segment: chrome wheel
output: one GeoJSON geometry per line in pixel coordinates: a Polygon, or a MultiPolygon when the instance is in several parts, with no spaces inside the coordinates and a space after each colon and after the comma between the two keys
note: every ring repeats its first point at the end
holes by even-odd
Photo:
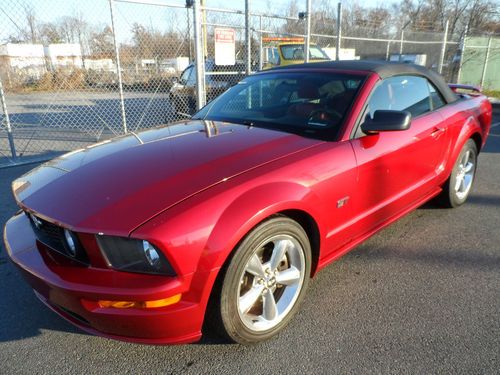
{"type": "Polygon", "coordinates": [[[471,157],[471,151],[467,150],[463,155],[459,163],[454,187],[456,195],[459,200],[464,200],[467,196],[471,188],[474,177],[475,169],[475,162],[473,157],[471,157]]]}
{"type": "Polygon", "coordinates": [[[237,301],[237,308],[239,316],[243,324],[252,331],[264,331],[274,328],[284,319],[293,307],[297,300],[304,282],[306,265],[304,251],[299,241],[290,235],[280,234],[267,239],[260,243],[249,258],[240,277],[237,301]]]}

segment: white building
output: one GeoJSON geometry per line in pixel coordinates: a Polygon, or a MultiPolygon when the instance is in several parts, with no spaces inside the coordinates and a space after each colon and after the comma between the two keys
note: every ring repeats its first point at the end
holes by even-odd
{"type": "Polygon", "coordinates": [[[46,71],[46,63],[44,49],[43,45],[39,44],[28,44],[8,43],[0,46],[0,64],[3,69],[12,71],[35,78],[40,78],[46,71]]]}
{"type": "Polygon", "coordinates": [[[115,72],[116,70],[116,66],[113,62],[112,59],[107,58],[99,59],[86,58],[84,62],[84,65],[85,69],[89,70],[100,71],[111,72],[115,72]]]}
{"type": "Polygon", "coordinates": [[[180,57],[165,59],[162,63],[162,67],[169,67],[173,68],[176,72],[182,72],[189,64],[189,59],[188,57],[184,57],[180,57]]]}
{"type": "Polygon", "coordinates": [[[47,61],[51,68],[55,70],[55,69],[67,67],[76,68],[83,68],[83,63],[82,56],[80,44],[74,43],[59,43],[57,44],[50,44],[44,47],[44,51],[47,61]]]}

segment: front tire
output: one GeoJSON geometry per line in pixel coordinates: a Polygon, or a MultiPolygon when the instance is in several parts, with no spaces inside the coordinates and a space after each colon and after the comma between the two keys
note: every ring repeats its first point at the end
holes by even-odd
{"type": "Polygon", "coordinates": [[[438,200],[444,207],[454,208],[464,204],[470,193],[474,181],[477,164],[477,157],[478,151],[474,140],[469,139],[463,147],[455,163],[450,176],[443,187],[443,192],[438,196],[438,200]]]}
{"type": "Polygon", "coordinates": [[[308,238],[304,230],[297,222],[285,217],[275,217],[264,222],[251,231],[240,244],[227,267],[223,278],[220,296],[214,298],[219,298],[218,311],[219,330],[226,334],[232,340],[241,344],[252,344],[266,340],[274,336],[284,328],[296,313],[305,295],[310,276],[311,264],[311,250],[308,238]]]}

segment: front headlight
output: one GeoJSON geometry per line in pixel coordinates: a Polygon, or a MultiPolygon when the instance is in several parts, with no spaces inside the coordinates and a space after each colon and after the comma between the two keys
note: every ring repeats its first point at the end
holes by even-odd
{"type": "Polygon", "coordinates": [[[117,270],[142,273],[158,274],[170,276],[174,276],[175,272],[161,251],[149,242],[144,240],[121,237],[98,235],[96,238],[100,248],[109,266],[117,270]]]}

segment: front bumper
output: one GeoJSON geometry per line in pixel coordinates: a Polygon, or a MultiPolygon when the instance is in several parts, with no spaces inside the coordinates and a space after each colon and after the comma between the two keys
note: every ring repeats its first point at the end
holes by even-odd
{"type": "MultiPolygon", "coordinates": [[[[181,277],[169,277],[154,275],[136,274],[92,267],[73,266],[59,263],[56,259],[50,256],[50,250],[44,249],[43,245],[37,242],[27,217],[23,214],[17,214],[6,223],[4,231],[4,240],[8,255],[34,290],[36,295],[50,308],[64,318],[85,331],[110,338],[141,343],[156,344],[168,344],[193,342],[200,339],[205,307],[204,298],[189,290],[194,277],[198,280],[200,275],[193,274],[181,277]],[[127,300],[146,301],[167,298],[182,292],[181,301],[173,305],[158,308],[144,309],[132,308],[126,309],[102,308],[94,301],[103,300],[127,300]]],[[[209,280],[211,275],[205,275],[209,280]]]]}

